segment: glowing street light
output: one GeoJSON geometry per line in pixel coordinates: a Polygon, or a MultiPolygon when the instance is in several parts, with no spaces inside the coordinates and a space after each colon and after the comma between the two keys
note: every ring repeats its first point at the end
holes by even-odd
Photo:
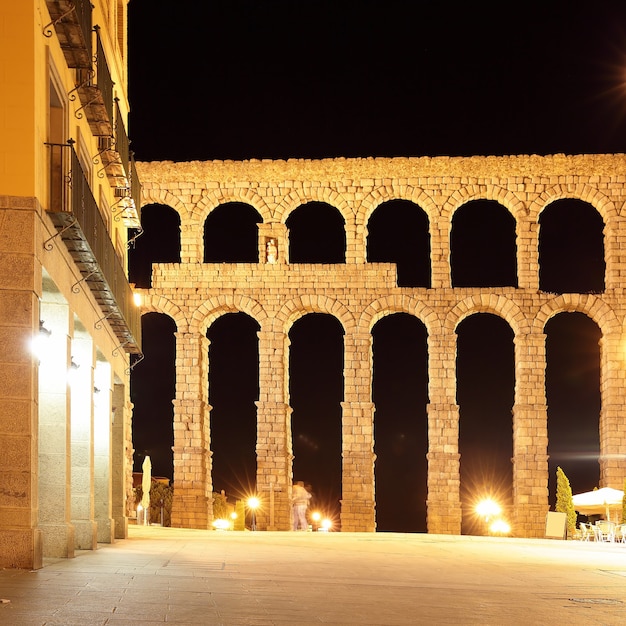
{"type": "Polygon", "coordinates": [[[247,505],[251,512],[251,530],[256,532],[256,517],[255,513],[260,504],[259,497],[253,496],[248,498],[247,505]]]}
{"type": "Polygon", "coordinates": [[[484,518],[487,525],[491,519],[498,516],[501,512],[501,507],[498,503],[491,499],[486,499],[479,502],[476,506],[475,510],[478,515],[484,518]]]}

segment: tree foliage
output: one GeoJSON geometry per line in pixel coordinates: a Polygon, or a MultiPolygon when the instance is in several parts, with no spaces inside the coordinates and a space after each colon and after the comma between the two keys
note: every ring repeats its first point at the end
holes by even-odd
{"type": "Polygon", "coordinates": [[[567,527],[568,535],[571,536],[575,533],[577,516],[573,503],[572,491],[569,480],[561,468],[557,466],[557,483],[556,504],[555,511],[566,513],[567,519],[567,527]]]}

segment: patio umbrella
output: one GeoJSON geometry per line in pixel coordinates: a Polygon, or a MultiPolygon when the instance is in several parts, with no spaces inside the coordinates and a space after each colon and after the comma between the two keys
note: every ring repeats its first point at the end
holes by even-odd
{"type": "Polygon", "coordinates": [[[606,487],[603,488],[577,494],[572,497],[574,509],[584,515],[591,515],[598,514],[605,515],[607,520],[610,519],[610,512],[621,510],[624,496],[624,491],[606,487]]]}

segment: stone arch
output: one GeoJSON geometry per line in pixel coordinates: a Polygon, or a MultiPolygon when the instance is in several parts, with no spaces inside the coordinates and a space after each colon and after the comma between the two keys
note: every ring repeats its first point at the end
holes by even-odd
{"type": "Polygon", "coordinates": [[[195,204],[190,216],[190,219],[201,226],[211,212],[220,205],[232,202],[239,202],[247,204],[253,207],[260,215],[264,223],[273,221],[275,209],[269,206],[264,198],[259,195],[252,189],[244,188],[232,187],[227,189],[222,188],[203,191],[199,200],[195,204]]]}
{"type": "Polygon", "coordinates": [[[356,211],[356,221],[358,225],[362,225],[365,231],[369,219],[374,211],[382,204],[392,200],[406,200],[412,202],[421,208],[427,214],[429,222],[431,226],[438,220],[441,208],[436,199],[421,188],[408,185],[393,185],[382,187],[377,187],[362,199],[356,211]]]}
{"type": "Polygon", "coordinates": [[[330,187],[321,185],[308,187],[307,189],[301,188],[292,191],[281,200],[275,210],[275,220],[285,224],[287,219],[292,212],[302,205],[311,202],[323,202],[337,209],[341,214],[344,219],[347,228],[355,223],[355,216],[354,211],[348,201],[341,193],[330,187]]]}
{"type": "Polygon", "coordinates": [[[162,313],[168,315],[176,323],[177,332],[187,332],[189,322],[183,311],[180,307],[164,296],[158,296],[145,291],[140,292],[143,300],[141,307],[141,314],[152,312],[162,313]]]}
{"type": "Polygon", "coordinates": [[[179,197],[172,194],[169,190],[165,189],[144,188],[142,191],[142,201],[141,205],[142,209],[150,204],[159,204],[168,206],[174,210],[180,215],[181,226],[190,219],[190,214],[193,209],[187,206],[179,197]]]}
{"type": "Polygon", "coordinates": [[[325,296],[314,296],[304,295],[285,302],[276,315],[276,319],[282,323],[285,335],[288,335],[289,329],[298,319],[309,313],[327,313],[338,319],[344,329],[344,333],[352,332],[356,327],[356,321],[353,314],[346,305],[338,300],[325,296]]]}
{"type": "Polygon", "coordinates": [[[448,229],[450,229],[452,217],[455,211],[462,206],[473,200],[492,200],[496,201],[507,209],[512,215],[518,223],[528,215],[528,209],[520,197],[509,189],[495,185],[469,185],[460,188],[453,193],[443,205],[441,211],[441,217],[443,221],[448,223],[448,229]]]}
{"type": "Polygon", "coordinates": [[[621,333],[622,325],[612,308],[602,300],[593,294],[564,294],[555,297],[546,303],[540,308],[532,322],[532,332],[544,332],[545,325],[550,318],[560,313],[567,312],[577,312],[584,313],[597,324],[604,336],[621,333]]]}
{"type": "Polygon", "coordinates": [[[449,331],[454,331],[460,322],[469,316],[476,313],[490,313],[499,316],[508,323],[516,336],[522,333],[527,333],[530,328],[530,324],[519,305],[505,295],[489,294],[479,294],[470,296],[461,301],[448,312],[444,321],[444,325],[449,331]]]}
{"type": "Polygon", "coordinates": [[[539,239],[538,226],[540,215],[549,205],[558,200],[571,199],[580,200],[592,206],[602,218],[604,225],[604,235],[605,289],[615,286],[611,284],[612,278],[615,274],[615,264],[619,258],[620,248],[618,236],[620,216],[612,200],[596,188],[586,184],[570,185],[555,185],[546,190],[534,200],[530,207],[530,214],[536,226],[536,237],[534,244],[538,256],[539,239]]]}
{"type": "Polygon", "coordinates": [[[421,188],[408,185],[393,185],[377,187],[364,197],[357,209],[356,218],[357,229],[356,252],[356,258],[365,262],[367,258],[367,241],[369,233],[369,222],[375,210],[388,202],[395,200],[403,200],[412,203],[426,214],[428,225],[428,234],[430,241],[430,250],[429,261],[432,272],[433,245],[436,245],[433,239],[437,230],[437,225],[439,220],[440,208],[435,199],[421,188]]]}
{"type": "Polygon", "coordinates": [[[441,325],[440,320],[437,313],[417,298],[401,295],[393,295],[377,299],[369,303],[367,307],[361,313],[358,323],[361,332],[366,332],[371,334],[374,325],[383,317],[397,313],[406,313],[415,317],[424,324],[429,335],[438,333],[441,325]]]}
{"type": "Polygon", "coordinates": [[[263,322],[268,318],[267,313],[259,302],[246,296],[235,295],[234,297],[220,296],[215,296],[210,298],[193,312],[191,317],[190,330],[198,333],[204,336],[209,326],[218,318],[227,313],[233,313],[238,312],[245,313],[255,320],[263,328],[263,322]]]}
{"type": "Polygon", "coordinates": [[[537,224],[541,213],[548,205],[557,200],[564,199],[574,199],[581,200],[590,204],[598,211],[607,227],[615,221],[619,216],[618,212],[612,200],[596,188],[586,184],[554,185],[548,188],[531,202],[529,206],[529,215],[537,224]]]}

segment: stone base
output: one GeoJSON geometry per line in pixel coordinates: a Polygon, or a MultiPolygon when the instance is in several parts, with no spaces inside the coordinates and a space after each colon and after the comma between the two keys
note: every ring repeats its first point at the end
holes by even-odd
{"type": "Polygon", "coordinates": [[[70,524],[42,524],[40,527],[43,534],[43,556],[51,558],[74,558],[75,538],[74,527],[70,524]]]}
{"type": "Polygon", "coordinates": [[[97,550],[97,524],[90,520],[72,520],[75,530],[75,548],[82,550],[97,550]]]}
{"type": "Polygon", "coordinates": [[[114,543],[115,537],[115,520],[110,518],[104,519],[98,519],[97,524],[97,543],[114,543]]]}
{"type": "Polygon", "coordinates": [[[43,533],[38,529],[2,529],[0,532],[0,568],[39,569],[43,566],[43,533]]]}
{"type": "Polygon", "coordinates": [[[128,536],[128,525],[129,521],[127,516],[123,516],[114,519],[114,539],[126,539],[128,536]]]}

